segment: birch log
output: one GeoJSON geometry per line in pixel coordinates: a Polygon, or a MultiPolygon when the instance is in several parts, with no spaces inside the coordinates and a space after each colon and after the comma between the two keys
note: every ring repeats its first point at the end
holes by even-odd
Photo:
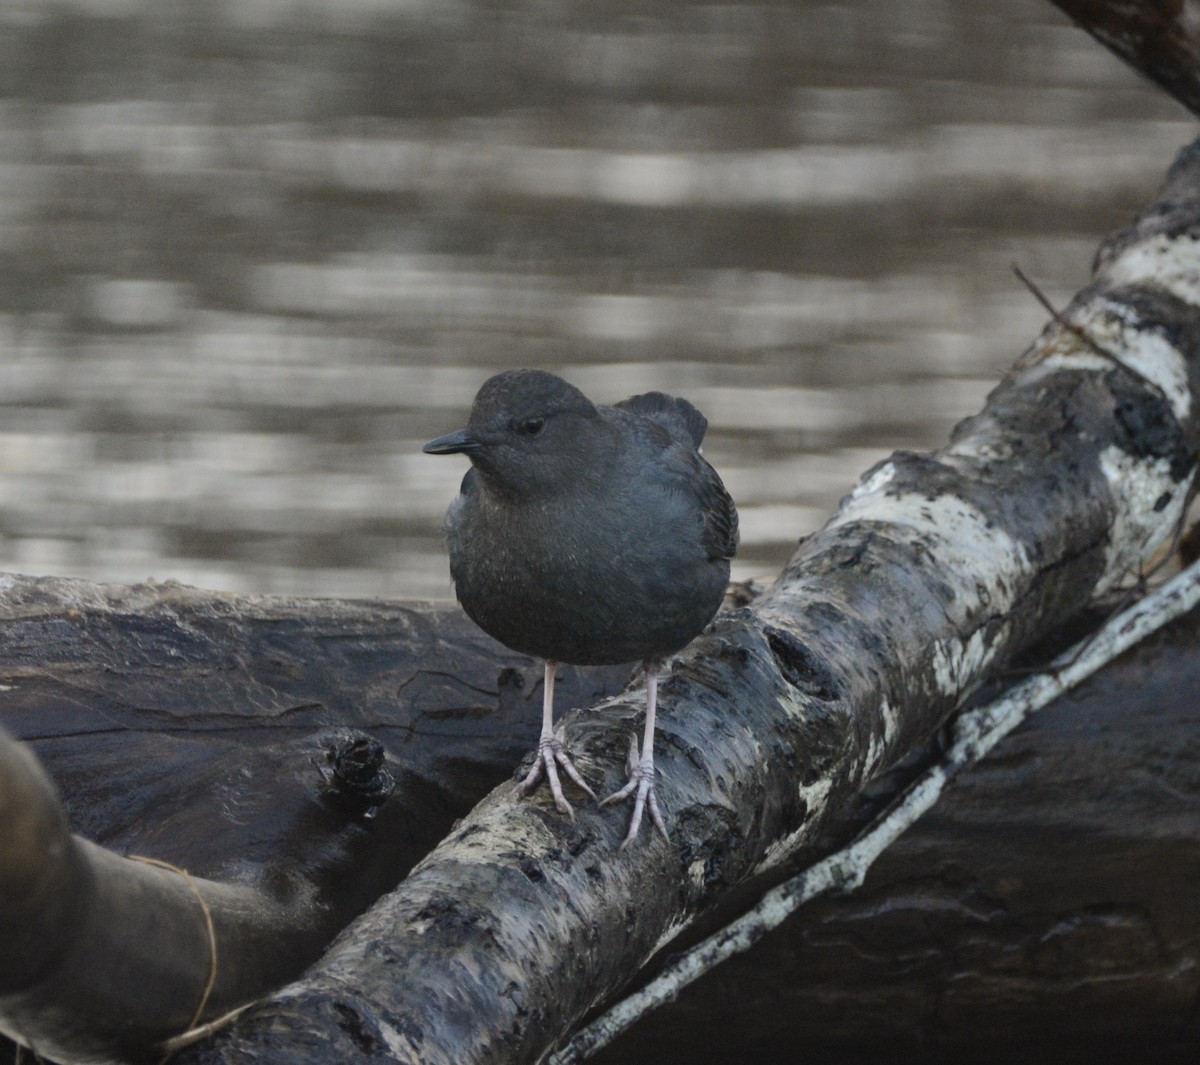
{"type": "MultiPolygon", "coordinates": [[[[947,446],[932,454],[899,453],[866,474],[824,529],[803,541],[773,588],[753,605],[719,616],[709,631],[676,658],[660,688],[659,763],[672,837],[616,854],[625,815],[583,806],[572,826],[541,796],[520,803],[505,786],[486,798],[404,882],[346,930],[303,979],[268,998],[187,1061],[351,1061],[467,1063],[537,1061],[596,1004],[619,990],[649,957],[754,875],[835,839],[863,790],[925,741],[985,677],[1092,599],[1135,577],[1180,521],[1195,471],[1200,334],[1200,149],[1181,152],[1158,199],[1134,226],[1112,237],[1102,250],[1093,282],[1029,349],[979,414],[958,425],[947,446]]],[[[634,692],[569,717],[565,732],[584,774],[604,788],[616,786],[642,695],[634,692]]]]}
{"type": "MultiPolygon", "coordinates": [[[[819,902],[742,958],[723,966],[598,1059],[630,1065],[672,1057],[699,1063],[753,1057],[786,1061],[800,1045],[812,1059],[896,1062],[901,1053],[960,1065],[984,1052],[1013,1058],[1095,1056],[1140,1061],[1147,1031],[1153,1028],[1156,1060],[1191,1062],[1200,1032],[1191,1005],[1200,993],[1200,918],[1194,886],[1200,863],[1200,766],[1196,760],[1194,694],[1200,687],[1194,616],[1145,644],[1009,739],[875,865],[864,890],[837,902],[819,902]]],[[[60,784],[73,820],[125,848],[164,854],[198,871],[239,859],[243,881],[295,876],[295,848],[323,849],[317,824],[298,840],[287,811],[313,790],[303,774],[276,771],[301,756],[289,714],[267,713],[261,655],[244,653],[265,638],[277,658],[306,663],[275,700],[317,706],[326,665],[336,661],[346,705],[370,706],[378,678],[353,676],[342,659],[351,627],[354,659],[398,664],[403,654],[393,611],[434,621],[456,664],[454,683],[426,687],[420,700],[375,708],[374,732],[411,737],[392,753],[410,775],[438,775],[444,792],[468,794],[478,778],[501,777],[536,739],[536,706],[522,735],[520,715],[500,729],[505,700],[491,684],[490,649],[443,609],[245,598],[167,586],[142,589],[10,576],[0,608],[0,673],[8,696],[0,702],[0,721],[25,730],[60,784]],[[211,801],[214,765],[225,766],[241,814],[259,807],[259,816],[231,821],[211,801]],[[225,735],[232,717],[239,748],[291,752],[273,767],[231,756],[225,735]],[[171,742],[152,747],[138,732],[148,712],[172,716],[171,742]],[[134,759],[113,757],[102,741],[114,729],[138,751],[134,759]],[[205,661],[222,664],[219,691],[216,687],[205,661]],[[145,791],[154,770],[163,776],[158,790],[145,791]],[[456,682],[473,676],[478,695],[456,682]]],[[[10,897],[3,909],[43,959],[78,932],[45,908],[14,915],[10,897]]],[[[98,1022],[72,1002],[75,1050],[83,1037],[102,1047],[111,1016],[128,1018],[152,1005],[144,981],[98,1022]]],[[[329,869],[326,887],[355,891],[389,851],[377,842],[356,852],[353,869],[329,869]]],[[[0,969],[11,982],[20,959],[21,942],[6,937],[0,969]]],[[[143,972],[165,956],[159,935],[146,948],[143,972]]],[[[305,934],[300,925],[279,929],[281,942],[305,934]]],[[[272,943],[251,969],[261,981],[272,943]]],[[[191,1009],[200,975],[180,1006],[191,1009]]],[[[27,812],[44,817],[48,804],[36,802],[27,812]]]]}
{"type": "Polygon", "coordinates": [[[1151,1051],[1155,1063],[1193,1065],[1200,1042],[1200,899],[1200,757],[1196,692],[1200,692],[1200,611],[1193,611],[1033,717],[958,781],[941,802],[879,857],[861,889],[842,898],[818,900],[739,957],[711,972],[593,1058],[595,1065],[649,1065],[653,1062],[855,1062],[861,1065],[993,1065],[1000,1062],[1091,1062],[1141,1064],[1151,1051]]]}

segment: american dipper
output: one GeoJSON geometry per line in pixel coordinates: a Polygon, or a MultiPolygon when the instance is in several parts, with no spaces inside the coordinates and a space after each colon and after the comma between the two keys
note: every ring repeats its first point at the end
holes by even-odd
{"type": "Polygon", "coordinates": [[[717,474],[698,450],[708,422],[688,401],[652,391],[610,406],[595,406],[577,388],[546,372],[520,368],[487,379],[476,395],[466,428],[428,443],[423,450],[431,454],[465,454],[472,464],[446,516],[445,527],[456,594],[468,615],[491,635],[514,650],[545,660],[542,728],[535,764],[517,789],[524,796],[545,774],[557,808],[574,819],[563,793],[557,767],[595,799],[552,728],[555,663],[610,664],[642,660],[647,678],[646,722],[640,760],[634,736],[630,739],[629,782],[600,805],[636,798],[625,847],[636,837],[645,808],[665,839],[666,830],[655,795],[653,751],[658,673],[665,657],[681,649],[706,626],[722,602],[738,540],[736,508],[717,474]]]}

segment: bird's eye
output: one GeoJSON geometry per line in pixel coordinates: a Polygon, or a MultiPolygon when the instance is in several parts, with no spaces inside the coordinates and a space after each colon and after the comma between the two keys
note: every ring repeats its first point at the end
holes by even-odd
{"type": "Polygon", "coordinates": [[[544,417],[536,416],[527,419],[519,426],[520,430],[524,435],[535,436],[544,428],[544,417]]]}

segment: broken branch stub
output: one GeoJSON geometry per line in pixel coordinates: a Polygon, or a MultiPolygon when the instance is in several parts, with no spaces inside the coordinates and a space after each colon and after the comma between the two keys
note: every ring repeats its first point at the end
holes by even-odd
{"type": "Polygon", "coordinates": [[[0,1020],[5,1031],[57,1060],[107,1061],[144,1054],[152,1037],[164,1038],[184,1028],[210,994],[206,989],[213,962],[213,939],[239,945],[224,965],[214,1005],[220,1009],[242,1001],[256,989],[255,978],[236,962],[240,952],[268,951],[296,920],[295,908],[268,904],[251,888],[192,879],[180,871],[126,859],[71,834],[52,784],[29,750],[0,730],[0,914],[0,941],[7,946],[0,981],[0,1020]],[[215,916],[215,929],[205,915],[215,916]]]}
{"type": "MultiPolygon", "coordinates": [[[[833,833],[864,787],[929,737],[986,675],[1097,595],[1132,577],[1171,536],[1189,497],[1197,450],[1196,392],[1200,336],[1200,152],[1183,151],[1160,198],[1138,224],[1105,246],[1093,282],[1043,334],[975,416],[958,425],[948,445],[933,454],[898,453],[866,474],[825,528],[804,540],[773,588],[755,605],[727,613],[675,660],[660,687],[659,765],[672,842],[648,841],[617,856],[624,818],[582,804],[572,826],[541,795],[519,802],[506,784],[486,798],[401,886],[348,928],[307,976],[258,1005],[188,1061],[417,1061],[428,1063],[537,1062],[596,1004],[621,988],[650,956],[746,878],[812,846],[819,832],[833,833]]],[[[615,786],[641,699],[630,692],[566,720],[566,734],[581,770],[598,788],[615,786]]]]}
{"type": "Polygon", "coordinates": [[[1054,4],[1090,34],[1131,66],[1158,84],[1193,113],[1200,114],[1200,28],[1191,5],[1186,3],[1164,3],[1160,0],[1123,0],[1119,4],[1108,0],[1053,0],[1054,4]]]}

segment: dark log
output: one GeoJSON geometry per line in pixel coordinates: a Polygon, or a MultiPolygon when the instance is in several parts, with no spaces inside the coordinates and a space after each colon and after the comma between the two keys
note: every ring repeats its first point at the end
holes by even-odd
{"type": "MultiPolygon", "coordinates": [[[[326,751],[349,733],[366,732],[385,745],[396,781],[396,805],[429,811],[401,842],[400,865],[411,865],[484,793],[510,772],[536,739],[541,703],[541,665],[487,638],[454,604],[364,602],[239,596],[203,591],[172,582],[127,587],[64,579],[2,575],[0,581],[0,725],[29,743],[51,768],[75,830],[119,851],[138,850],[187,865],[197,875],[220,877],[251,865],[310,861],[314,839],[303,831],[323,776],[326,751]],[[281,853],[282,842],[299,826],[298,841],[281,853]]],[[[558,684],[564,704],[586,705],[628,680],[630,667],[585,670],[562,666],[558,684]]],[[[395,836],[342,811],[333,820],[343,832],[348,820],[389,841],[395,836]]]]}
{"type": "Polygon", "coordinates": [[[1183,0],[1123,0],[1119,3],[1108,0],[1053,0],[1053,3],[1095,38],[1136,69],[1159,85],[1195,114],[1200,114],[1200,23],[1191,4],[1183,0]]]}
{"type": "MultiPolygon", "coordinates": [[[[725,615],[675,661],[661,691],[660,760],[673,837],[615,855],[624,817],[584,807],[575,826],[564,822],[543,799],[515,802],[508,787],[489,796],[402,884],[351,925],[301,981],[257,1005],[226,1032],[180,1059],[193,1062],[306,1061],[537,1062],[594,1006],[630,979],[647,958],[757,875],[796,854],[803,858],[849,833],[864,790],[922,746],[983,678],[1095,597],[1135,574],[1170,536],[1189,495],[1196,462],[1200,335],[1200,151],[1183,152],[1162,194],[1139,223],[1103,248],[1094,282],[1040,338],[978,416],[958,426],[949,445],[933,455],[899,454],[867,475],[826,529],[804,541],[775,587],[750,607],[725,615]]],[[[640,700],[623,697],[567,719],[567,736],[586,775],[614,787],[640,700]]]]}
{"type": "Polygon", "coordinates": [[[47,1054],[79,1060],[104,1060],[116,1054],[143,1054],[150,1038],[162,1039],[186,1027],[201,1003],[214,960],[201,897],[213,916],[215,940],[230,946],[210,999],[215,1010],[227,1009],[258,992],[265,980],[287,978],[303,959],[286,957],[286,943],[297,943],[292,929],[312,924],[305,916],[317,901],[308,894],[274,900],[253,888],[191,880],[171,871],[126,859],[70,834],[51,785],[29,752],[0,732],[0,838],[5,859],[0,865],[0,940],[5,948],[0,1000],[6,1030],[47,1054]]]}
{"type": "MultiPolygon", "coordinates": [[[[541,668],[484,637],[455,607],[249,598],[205,593],[174,584],[118,588],[75,581],[5,576],[0,604],[0,724],[29,743],[53,770],[73,828],[122,854],[143,854],[187,869],[210,905],[217,925],[220,966],[206,1016],[214,1016],[290,979],[318,956],[336,932],[399,879],[479,796],[506,776],[536,741],[541,668]],[[390,798],[346,773],[365,736],[382,745],[393,785],[390,798]]],[[[22,748],[0,740],[0,1013],[6,1030],[61,1061],[139,1055],[188,1026],[205,984],[210,951],[202,913],[188,881],[176,873],[123,859],[68,834],[49,785],[22,748]]],[[[621,686],[629,670],[564,670],[559,689],[582,705],[621,686]]]]}

